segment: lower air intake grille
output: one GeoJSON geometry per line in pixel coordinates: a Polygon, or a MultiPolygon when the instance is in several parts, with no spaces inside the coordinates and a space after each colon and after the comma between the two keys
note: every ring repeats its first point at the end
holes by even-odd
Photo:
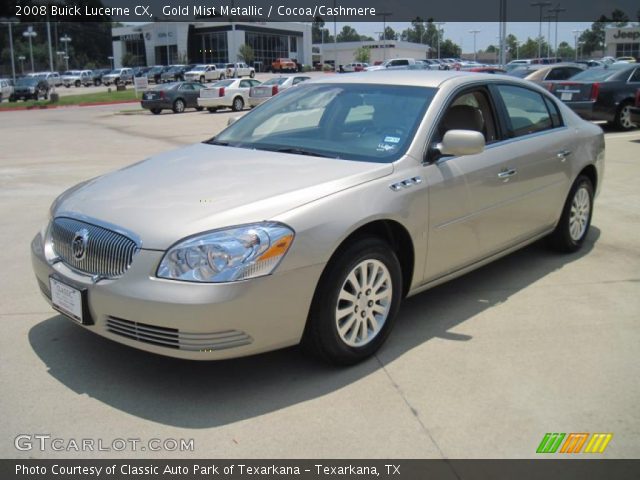
{"type": "Polygon", "coordinates": [[[227,349],[249,344],[254,340],[244,332],[233,330],[211,333],[190,333],[171,328],[159,327],[114,317],[107,317],[107,330],[113,333],[134,340],[159,346],[188,351],[207,351],[227,349]]]}

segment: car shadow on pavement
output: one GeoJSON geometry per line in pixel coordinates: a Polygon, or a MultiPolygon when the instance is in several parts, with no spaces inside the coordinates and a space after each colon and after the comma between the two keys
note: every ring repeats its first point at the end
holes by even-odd
{"type": "Polygon", "coordinates": [[[407,299],[403,305],[393,332],[379,354],[365,362],[349,368],[334,368],[303,356],[296,347],[246,358],[214,362],[187,361],[154,355],[115,343],[85,330],[58,314],[34,326],[29,333],[30,344],[54,378],[76,393],[88,395],[116,409],[157,423],[186,428],[207,428],[239,421],[261,415],[325,395],[358,381],[401,356],[406,352],[435,338],[457,341],[472,341],[473,337],[451,333],[451,329],[489,308],[507,300],[512,295],[553,272],[589,253],[600,235],[597,227],[592,227],[583,249],[576,254],[564,255],[550,251],[543,242],[539,242],[453,281],[407,299]]]}

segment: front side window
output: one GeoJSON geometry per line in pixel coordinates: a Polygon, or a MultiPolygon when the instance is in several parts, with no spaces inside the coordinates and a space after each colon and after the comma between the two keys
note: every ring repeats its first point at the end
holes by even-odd
{"type": "Polygon", "coordinates": [[[510,126],[510,136],[517,137],[542,131],[553,128],[553,123],[546,104],[541,94],[537,92],[522,87],[507,85],[499,85],[497,89],[507,111],[508,119],[510,126]]]}
{"type": "Polygon", "coordinates": [[[492,108],[489,102],[486,92],[483,90],[475,90],[465,92],[457,96],[447,108],[439,124],[436,141],[441,141],[447,131],[452,130],[470,130],[479,132],[483,134],[485,138],[485,142],[488,144],[499,140],[495,121],[492,108]]]}
{"type": "Polygon", "coordinates": [[[426,110],[436,92],[435,88],[361,84],[303,84],[298,87],[286,90],[234,123],[210,142],[249,149],[264,150],[322,156],[341,159],[387,163],[397,160],[405,153],[426,110]]]}

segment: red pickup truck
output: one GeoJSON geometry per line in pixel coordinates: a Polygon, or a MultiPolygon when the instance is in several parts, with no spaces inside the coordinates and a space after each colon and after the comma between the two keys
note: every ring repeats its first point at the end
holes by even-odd
{"type": "Polygon", "coordinates": [[[274,73],[291,72],[297,72],[297,66],[296,62],[289,58],[278,58],[273,61],[271,66],[274,73]]]}

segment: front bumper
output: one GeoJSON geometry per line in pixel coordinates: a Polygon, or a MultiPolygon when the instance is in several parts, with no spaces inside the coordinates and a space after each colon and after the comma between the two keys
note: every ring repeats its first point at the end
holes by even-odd
{"type": "Polygon", "coordinates": [[[94,324],[81,326],[108,339],[136,348],[158,354],[191,360],[213,360],[240,357],[277,349],[297,344],[301,339],[315,287],[322,271],[322,264],[305,267],[246,281],[218,284],[200,284],[155,278],[154,273],[165,252],[142,250],[137,253],[129,270],[118,279],[93,282],[89,277],[73,271],[61,262],[50,264],[45,257],[42,237],[40,232],[31,243],[32,265],[43,295],[51,303],[49,281],[51,275],[68,284],[87,291],[87,310],[94,324]]]}
{"type": "Polygon", "coordinates": [[[219,108],[222,107],[226,107],[231,106],[231,99],[227,99],[226,97],[198,97],[197,102],[198,106],[206,108],[215,107],[219,108]]]}

